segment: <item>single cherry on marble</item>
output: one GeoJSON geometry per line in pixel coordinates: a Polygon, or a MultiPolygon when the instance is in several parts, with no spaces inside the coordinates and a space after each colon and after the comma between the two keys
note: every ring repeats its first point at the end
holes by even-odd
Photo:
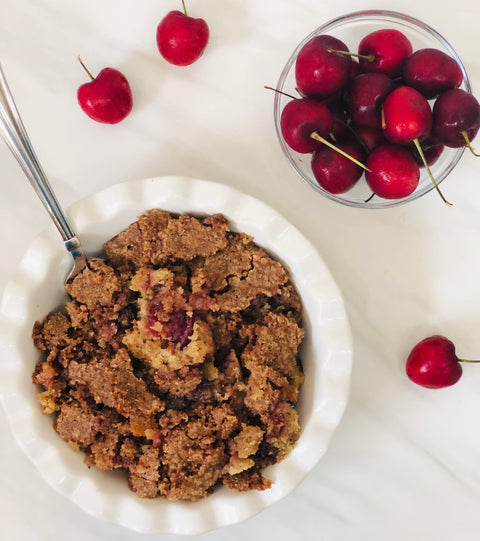
{"type": "Polygon", "coordinates": [[[447,387],[455,384],[460,378],[463,372],[461,362],[470,362],[475,363],[480,361],[461,359],[456,355],[454,343],[443,335],[434,335],[422,340],[414,346],[409,355],[406,362],[406,371],[407,375],[413,382],[426,388],[437,389],[447,387]]]}
{"type": "Polygon", "coordinates": [[[192,64],[198,60],[203,54],[209,41],[209,27],[205,20],[201,18],[195,18],[188,15],[184,0],[182,0],[183,11],[175,10],[169,12],[162,20],[157,27],[156,38],[158,49],[163,58],[173,65],[180,66],[187,66],[192,64]]]}
{"type": "Polygon", "coordinates": [[[102,69],[95,78],[86,67],[79,56],[78,60],[87,73],[91,80],[81,85],[77,91],[77,96],[78,102],[83,111],[92,119],[100,123],[113,124],[118,123],[131,113],[133,105],[133,101],[131,89],[127,79],[120,71],[109,67],[102,69]]]}

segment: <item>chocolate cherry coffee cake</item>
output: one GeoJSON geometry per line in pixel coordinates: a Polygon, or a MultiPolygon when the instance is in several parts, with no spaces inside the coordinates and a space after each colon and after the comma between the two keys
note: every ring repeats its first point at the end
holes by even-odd
{"type": "Polygon", "coordinates": [[[235,491],[264,490],[272,485],[261,473],[265,467],[282,460],[294,446],[300,432],[295,404],[304,378],[298,355],[303,333],[301,326],[301,303],[285,269],[245,234],[230,231],[222,214],[199,218],[154,209],[142,214],[138,220],[105,244],[106,262],[94,261],[66,287],[69,298],[63,311],[52,313],[33,327],[33,344],[43,352],[33,374],[33,382],[43,387],[38,397],[43,413],[55,415],[54,430],[73,449],[85,452],[85,464],[105,470],[122,469],[128,474],[128,486],[141,497],[193,501],[206,496],[221,482],[235,491]]]}

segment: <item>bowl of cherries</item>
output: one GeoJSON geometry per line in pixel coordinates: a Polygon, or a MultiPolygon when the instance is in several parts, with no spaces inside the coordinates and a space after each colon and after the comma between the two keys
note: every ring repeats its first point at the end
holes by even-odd
{"type": "Polygon", "coordinates": [[[330,199],[350,206],[364,208],[383,208],[395,206],[418,198],[435,189],[443,201],[450,204],[438,186],[455,167],[467,147],[474,153],[471,143],[480,127],[480,105],[472,93],[471,85],[463,63],[448,41],[428,25],[414,18],[397,12],[373,10],[353,13],[336,18],[315,30],[298,45],[283,69],[276,88],[274,107],[275,126],[283,152],[298,175],[317,191],[330,199]]]}

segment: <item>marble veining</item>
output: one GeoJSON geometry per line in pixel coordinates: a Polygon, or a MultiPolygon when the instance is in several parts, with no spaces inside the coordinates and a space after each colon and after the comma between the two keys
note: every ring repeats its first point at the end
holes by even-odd
{"type": "MultiPolygon", "coordinates": [[[[286,59],[297,44],[317,26],[341,14],[368,8],[392,9],[413,15],[439,30],[457,49],[469,73],[474,92],[480,90],[480,67],[477,36],[480,8],[474,0],[452,3],[381,0],[373,4],[352,0],[320,3],[316,0],[188,0],[189,11],[208,20],[212,38],[204,57],[190,68],[180,69],[167,65],[156,52],[155,27],[166,12],[180,7],[178,0],[105,0],[98,2],[47,0],[2,0],[0,7],[0,59],[38,154],[63,206],[120,181],[163,175],[193,176],[224,183],[263,200],[290,220],[317,247],[342,291],[352,328],[355,352],[349,406],[327,452],[309,476],[292,494],[248,521],[201,536],[206,541],[261,539],[321,541],[444,541],[478,541],[480,528],[480,485],[478,412],[480,408],[480,368],[465,366],[463,378],[452,388],[436,392],[413,386],[404,375],[404,359],[415,342],[431,333],[443,333],[456,342],[458,354],[466,358],[480,358],[479,268],[480,208],[479,161],[467,153],[441,188],[454,206],[448,209],[434,192],[407,206],[376,212],[346,208],[324,199],[299,180],[283,158],[273,125],[273,96],[262,86],[275,84],[286,59]],[[100,126],[87,119],[76,103],[76,88],[86,80],[76,58],[79,53],[94,73],[108,65],[122,70],[132,83],[134,111],[120,126],[100,126]]],[[[0,503],[0,540],[98,540],[139,541],[147,537],[91,517],[48,487],[15,443],[4,414],[0,410],[0,503]]],[[[3,142],[0,146],[0,236],[3,253],[0,280],[2,290],[30,241],[49,224],[49,219],[3,142]]],[[[180,538],[166,535],[161,540],[174,541],[180,538]]]]}

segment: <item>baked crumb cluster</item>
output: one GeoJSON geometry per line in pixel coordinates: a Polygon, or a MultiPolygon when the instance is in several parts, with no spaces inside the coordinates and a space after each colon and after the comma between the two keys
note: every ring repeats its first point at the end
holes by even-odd
{"type": "Polygon", "coordinates": [[[45,352],[35,369],[32,381],[44,388],[38,397],[44,414],[55,414],[54,429],[73,449],[85,451],[85,464],[106,470],[121,469],[127,471],[129,487],[140,496],[150,498],[160,495],[169,499],[193,501],[208,495],[221,482],[236,491],[261,490],[271,487],[271,481],[262,476],[262,469],[283,459],[290,452],[300,434],[295,403],[304,378],[297,354],[303,337],[300,300],[284,268],[253,242],[247,234],[231,232],[222,214],[199,218],[154,209],[143,214],[139,219],[104,245],[107,262],[93,262],[66,287],[69,298],[64,311],[50,314],[41,322],[36,322],[32,333],[35,346],[45,352]]]}

